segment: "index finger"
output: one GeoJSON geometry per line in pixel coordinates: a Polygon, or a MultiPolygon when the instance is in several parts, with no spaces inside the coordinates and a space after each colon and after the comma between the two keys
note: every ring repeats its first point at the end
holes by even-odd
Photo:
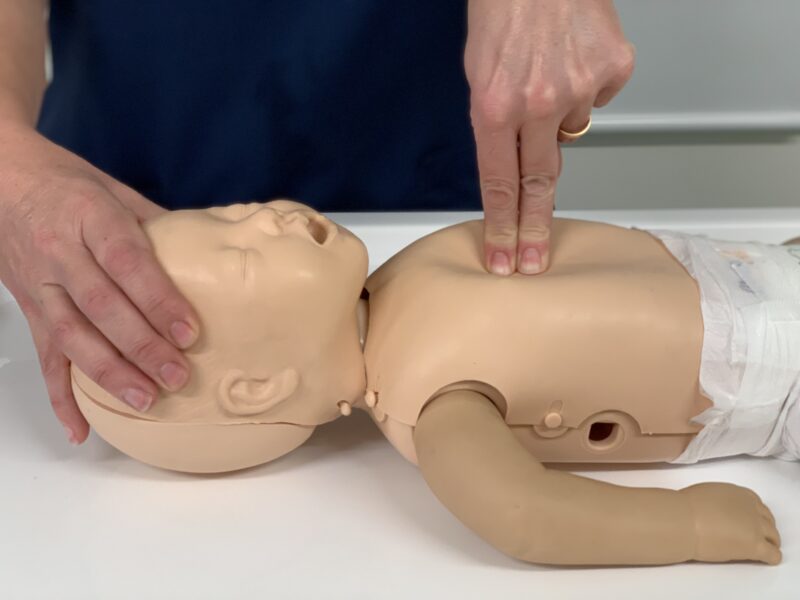
{"type": "Polygon", "coordinates": [[[134,217],[126,211],[112,206],[107,210],[101,210],[84,222],[83,237],[87,246],[100,266],[119,287],[160,335],[184,350],[193,344],[199,333],[199,319],[194,309],[177,288],[158,262],[149,240],[134,217]]]}
{"type": "Polygon", "coordinates": [[[494,128],[477,123],[474,129],[475,134],[482,201],[485,214],[484,225],[484,254],[487,268],[492,272],[499,275],[511,275],[516,268],[516,255],[518,218],[519,172],[516,128],[509,126],[494,128]]]}

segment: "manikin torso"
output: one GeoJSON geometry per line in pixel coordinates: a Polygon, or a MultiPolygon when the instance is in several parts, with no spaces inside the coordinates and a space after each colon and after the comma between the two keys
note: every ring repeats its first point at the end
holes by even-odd
{"type": "Polygon", "coordinates": [[[703,333],[699,294],[695,281],[661,244],[648,233],[583,221],[555,220],[552,268],[541,276],[500,278],[487,273],[480,262],[481,222],[464,223],[433,234],[404,249],[368,279],[370,318],[365,352],[368,382],[367,400],[374,418],[391,443],[414,463],[413,426],[426,403],[439,392],[456,387],[479,390],[494,401],[521,442],[541,460],[560,462],[634,462],[667,461],[679,456],[699,428],[689,421],[710,404],[700,393],[698,380],[703,333]]]}

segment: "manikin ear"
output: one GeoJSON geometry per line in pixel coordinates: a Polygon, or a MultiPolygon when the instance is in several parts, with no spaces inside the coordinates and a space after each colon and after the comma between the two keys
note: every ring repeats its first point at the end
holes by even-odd
{"type": "Polygon", "coordinates": [[[300,379],[298,373],[293,369],[287,368],[269,377],[261,379],[248,377],[242,370],[231,370],[220,381],[218,393],[219,401],[225,411],[238,416],[248,416],[257,414],[270,410],[291,396],[297,389],[300,379]]]}

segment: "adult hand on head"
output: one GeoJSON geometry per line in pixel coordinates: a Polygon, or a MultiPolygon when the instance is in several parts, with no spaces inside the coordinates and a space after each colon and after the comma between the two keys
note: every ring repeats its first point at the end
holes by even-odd
{"type": "Polygon", "coordinates": [[[173,390],[183,387],[188,377],[188,364],[180,349],[192,345],[198,334],[198,316],[159,266],[140,223],[164,210],[66,150],[46,140],[28,126],[2,123],[0,127],[0,279],[15,297],[29,323],[54,412],[64,426],[71,443],[82,443],[90,431],[72,396],[69,367],[70,361],[105,389],[138,410],[146,410],[157,396],[159,386],[173,390]]]}
{"type": "Polygon", "coordinates": [[[465,56],[465,70],[471,89],[471,113],[477,148],[482,198],[485,212],[485,253],[487,268],[496,274],[507,275],[517,270],[528,275],[547,269],[549,254],[549,237],[556,183],[561,171],[561,155],[558,143],[559,131],[579,132],[588,124],[592,108],[606,105],[627,82],[634,69],[634,50],[625,39],[612,0],[469,0],[468,33],[465,56]]]}

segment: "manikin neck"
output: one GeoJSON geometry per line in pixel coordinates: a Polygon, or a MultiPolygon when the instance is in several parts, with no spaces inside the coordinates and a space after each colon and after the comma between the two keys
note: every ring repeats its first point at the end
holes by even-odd
{"type": "Polygon", "coordinates": [[[362,298],[358,301],[357,310],[357,323],[362,352],[365,346],[368,331],[369,309],[368,299],[362,298]]]}
{"type": "MultiPolygon", "coordinates": [[[[366,292],[358,302],[356,312],[358,332],[362,353],[365,346],[368,327],[369,311],[368,296],[366,292]]],[[[340,411],[343,416],[349,416],[353,407],[365,410],[369,407],[366,401],[366,389],[363,395],[354,401],[342,401],[338,403],[340,411]]]]}

